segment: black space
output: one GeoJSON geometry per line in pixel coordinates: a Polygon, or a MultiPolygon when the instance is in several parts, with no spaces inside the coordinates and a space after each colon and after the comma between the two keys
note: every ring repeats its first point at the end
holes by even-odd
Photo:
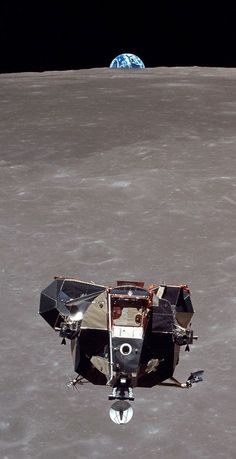
{"type": "Polygon", "coordinates": [[[236,7],[227,2],[175,1],[141,1],[137,3],[131,2],[66,1],[58,2],[53,1],[15,2],[11,0],[3,0],[0,5],[0,45],[1,49],[0,72],[14,72],[77,69],[109,66],[112,59],[122,52],[130,52],[138,55],[143,61],[146,67],[169,66],[189,66],[236,67],[236,7]]]}

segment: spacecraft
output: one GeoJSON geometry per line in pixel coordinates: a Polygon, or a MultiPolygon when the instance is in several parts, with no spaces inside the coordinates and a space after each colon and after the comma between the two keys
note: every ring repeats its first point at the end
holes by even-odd
{"type": "Polygon", "coordinates": [[[85,380],[95,385],[109,386],[108,400],[114,401],[110,408],[110,419],[117,424],[123,424],[129,422],[133,414],[134,387],[148,388],[160,385],[170,385],[181,388],[190,388],[193,384],[202,380],[203,370],[194,371],[183,384],[173,377],[175,368],[179,361],[181,347],[184,346],[186,351],[190,351],[190,346],[196,338],[191,327],[191,322],[194,312],[190,295],[190,291],[187,285],[154,285],[144,286],[144,282],[138,281],[117,281],[116,286],[106,286],[73,278],[55,277],[53,281],[41,292],[39,313],[45,320],[59,335],[62,344],[71,343],[71,351],[74,368],[76,375],[67,385],[77,387],[85,380]]]}

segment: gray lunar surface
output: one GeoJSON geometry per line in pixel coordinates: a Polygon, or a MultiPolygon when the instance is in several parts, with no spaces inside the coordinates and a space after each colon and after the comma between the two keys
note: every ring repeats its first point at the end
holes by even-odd
{"type": "Polygon", "coordinates": [[[236,239],[236,69],[185,67],[127,70],[95,69],[59,72],[0,74],[0,152],[1,306],[0,459],[80,459],[119,458],[234,459],[236,455],[235,391],[236,239]],[[124,426],[114,425],[109,418],[109,388],[85,384],[76,391],[65,386],[74,372],[69,346],[60,346],[61,339],[38,314],[40,293],[53,279],[54,274],[77,278],[111,286],[119,279],[142,280],[146,283],[189,284],[195,312],[191,325],[199,338],[187,353],[182,347],[180,362],[174,375],[183,382],[193,370],[205,369],[205,381],[188,390],[166,387],[135,390],[134,415],[130,423],[124,426]]]}

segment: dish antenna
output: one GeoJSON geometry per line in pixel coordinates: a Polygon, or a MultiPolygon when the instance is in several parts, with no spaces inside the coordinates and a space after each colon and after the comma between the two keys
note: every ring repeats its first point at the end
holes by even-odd
{"type": "Polygon", "coordinates": [[[125,424],[129,422],[132,418],[133,414],[133,409],[129,402],[123,400],[119,400],[112,404],[109,414],[112,421],[117,424],[125,424]]]}

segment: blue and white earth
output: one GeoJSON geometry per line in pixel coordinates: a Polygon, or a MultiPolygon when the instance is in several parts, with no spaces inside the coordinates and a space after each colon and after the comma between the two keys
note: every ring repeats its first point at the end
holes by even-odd
{"type": "Polygon", "coordinates": [[[110,68],[145,68],[143,61],[137,56],[133,54],[129,53],[124,53],[117,56],[117,57],[113,59],[110,65],[110,68]]]}

